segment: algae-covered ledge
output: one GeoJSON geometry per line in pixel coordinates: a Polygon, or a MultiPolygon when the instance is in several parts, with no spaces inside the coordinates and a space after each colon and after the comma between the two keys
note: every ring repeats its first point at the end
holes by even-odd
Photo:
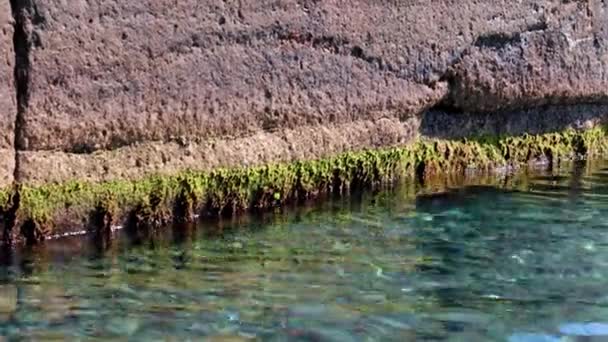
{"type": "Polygon", "coordinates": [[[114,225],[122,225],[130,229],[151,229],[175,220],[191,220],[200,215],[232,215],[247,210],[264,210],[333,193],[346,194],[350,191],[389,185],[396,181],[423,181],[427,177],[475,170],[488,172],[505,167],[517,168],[536,161],[556,166],[562,161],[583,156],[594,157],[606,155],[608,151],[607,129],[603,126],[582,131],[570,130],[557,133],[504,137],[492,136],[453,140],[421,138],[401,146],[347,152],[317,160],[305,160],[248,167],[219,168],[208,171],[183,171],[173,175],[152,175],[133,180],[117,180],[102,182],[73,181],[35,186],[21,185],[12,196],[19,196],[19,207],[12,233],[14,239],[34,243],[47,238],[73,232],[84,227],[93,232],[108,235],[114,225]]]}

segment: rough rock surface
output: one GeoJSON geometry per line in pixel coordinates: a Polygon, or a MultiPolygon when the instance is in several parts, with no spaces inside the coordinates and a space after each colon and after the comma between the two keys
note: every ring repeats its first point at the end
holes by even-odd
{"type": "Polygon", "coordinates": [[[608,103],[608,32],[606,28],[608,24],[608,6],[602,1],[564,1],[557,7],[547,13],[541,22],[528,28],[525,32],[509,33],[501,32],[480,36],[472,47],[466,50],[458,62],[452,67],[447,76],[451,83],[450,104],[458,109],[472,111],[494,111],[511,107],[534,107],[550,104],[579,103],[608,103]]]}
{"type": "Polygon", "coordinates": [[[0,0],[0,188],[11,184],[13,180],[15,158],[13,145],[14,139],[14,129],[15,119],[17,111],[16,106],[16,93],[14,87],[14,70],[15,56],[13,46],[13,22],[10,5],[8,0],[0,0]]]}
{"type": "MultiPolygon", "coordinates": [[[[13,14],[17,19],[17,55],[26,76],[18,79],[22,111],[15,121],[11,19],[7,0],[2,0],[0,19],[3,28],[0,49],[9,61],[0,67],[0,98],[3,131],[9,132],[17,120],[18,181],[38,184],[71,179],[106,180],[117,178],[136,178],[153,172],[172,173],[187,168],[207,169],[220,166],[247,165],[304,158],[315,158],[348,150],[400,144],[417,135],[410,121],[420,120],[428,109],[444,111],[445,122],[454,115],[525,110],[531,118],[552,116],[542,106],[608,104],[608,5],[602,0],[519,0],[352,1],[266,0],[247,1],[201,0],[88,1],[14,0],[13,14]]],[[[561,127],[582,126],[572,121],[586,115],[569,116],[559,111],[561,127]]],[[[0,139],[0,148],[12,149],[12,133],[0,139]]],[[[604,121],[603,106],[600,115],[585,122],[604,121]]],[[[539,125],[519,122],[518,127],[539,125]]],[[[568,107],[580,113],[584,107],[568,107]]],[[[423,121],[420,134],[428,130],[423,121]]]]}
{"type": "Polygon", "coordinates": [[[353,57],[339,35],[320,36],[314,29],[321,21],[308,14],[305,6],[296,1],[252,1],[244,6],[235,1],[185,1],[149,0],[140,2],[108,1],[83,2],[76,6],[72,3],[53,1],[35,1],[39,24],[31,23],[32,37],[37,37],[31,53],[32,67],[30,98],[22,144],[27,150],[56,149],[72,152],[79,152],[118,147],[145,140],[163,141],[247,135],[256,132],[314,124],[339,123],[418,113],[442,97],[444,92],[396,75],[362,59],[353,57]]]}
{"type": "MultiPolygon", "coordinates": [[[[514,135],[586,128],[608,123],[608,2],[601,0],[248,0],[153,0],[131,1],[107,0],[0,0],[0,189],[16,182],[32,186],[72,180],[103,181],[140,178],[152,174],[174,174],[187,169],[208,170],[220,167],[258,165],[272,162],[319,158],[349,151],[405,144],[420,137],[452,139],[476,135],[514,135]]],[[[31,240],[38,234],[35,219],[19,216],[25,209],[17,206],[3,213],[8,240],[18,235],[31,240]]],[[[51,213],[53,223],[76,226],[90,219],[88,207],[78,211],[66,203],[58,203],[63,213],[51,213]]],[[[41,192],[38,205],[48,203],[41,192]]],[[[15,195],[15,204],[26,201],[15,195]]],[[[108,221],[102,212],[99,223],[108,221]]]]}
{"type": "Polygon", "coordinates": [[[28,180],[28,184],[41,185],[48,182],[60,182],[70,178],[86,181],[106,181],[116,179],[128,179],[135,180],[149,174],[175,174],[186,169],[210,170],[221,167],[257,166],[278,161],[307,160],[335,155],[348,150],[357,150],[365,148],[377,148],[408,143],[417,138],[420,125],[418,116],[404,121],[385,118],[374,121],[363,120],[351,123],[283,130],[279,132],[260,132],[244,138],[228,139],[217,139],[183,144],[175,142],[162,143],[158,142],[148,142],[136,144],[112,151],[99,151],[89,154],[68,154],[61,152],[35,152],[23,151],[19,152],[22,173],[21,177],[28,180]],[[54,170],[50,173],[40,173],[39,169],[54,170]]]}

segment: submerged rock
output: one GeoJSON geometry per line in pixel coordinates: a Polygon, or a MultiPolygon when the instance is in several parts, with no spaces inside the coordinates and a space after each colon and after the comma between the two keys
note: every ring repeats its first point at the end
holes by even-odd
{"type": "Polygon", "coordinates": [[[559,331],[563,334],[573,336],[608,336],[608,323],[589,322],[591,323],[572,323],[564,324],[559,327],[559,331]]]}
{"type": "Polygon", "coordinates": [[[508,337],[508,342],[562,342],[562,339],[558,337],[550,335],[537,333],[517,333],[512,335],[508,337]]]}

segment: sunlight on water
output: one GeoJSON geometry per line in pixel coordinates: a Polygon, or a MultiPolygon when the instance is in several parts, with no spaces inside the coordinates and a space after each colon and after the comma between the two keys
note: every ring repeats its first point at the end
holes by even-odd
{"type": "Polygon", "coordinates": [[[590,165],[575,165],[555,174],[536,175],[509,182],[507,187],[471,186],[443,193],[412,197],[409,190],[399,189],[268,216],[214,224],[170,228],[154,237],[136,242],[123,235],[105,252],[95,251],[83,238],[72,238],[50,243],[33,251],[6,252],[1,257],[4,266],[0,267],[0,337],[36,340],[53,339],[115,339],[121,337],[143,341],[201,339],[228,341],[262,340],[275,341],[499,341],[522,342],[551,341],[608,341],[608,170],[608,162],[590,165]]]}

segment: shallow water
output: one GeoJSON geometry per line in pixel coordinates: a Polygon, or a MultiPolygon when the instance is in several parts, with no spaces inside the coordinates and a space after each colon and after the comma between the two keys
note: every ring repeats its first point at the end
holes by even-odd
{"type": "Polygon", "coordinates": [[[58,241],[31,251],[15,251],[1,256],[0,277],[0,336],[22,340],[77,339],[186,340],[238,341],[251,339],[275,341],[500,341],[524,342],[545,341],[608,341],[608,162],[592,165],[576,164],[557,173],[499,179],[495,182],[509,187],[471,186],[441,194],[412,197],[410,189],[403,188],[263,217],[211,224],[169,228],[157,237],[135,241],[127,237],[116,239],[109,250],[99,253],[83,238],[58,241]],[[74,252],[84,248],[90,252],[74,252]]]}

